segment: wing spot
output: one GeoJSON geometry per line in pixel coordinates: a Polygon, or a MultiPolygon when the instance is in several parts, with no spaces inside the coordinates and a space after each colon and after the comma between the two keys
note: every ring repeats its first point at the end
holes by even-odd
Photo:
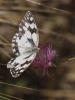
{"type": "Polygon", "coordinates": [[[29,64],[33,61],[31,60],[29,61],[24,62],[26,63],[21,64],[21,67],[25,65],[25,64],[29,64]]]}
{"type": "Polygon", "coordinates": [[[27,30],[27,29],[24,25],[23,28],[26,32],[27,30]]]}
{"type": "Polygon", "coordinates": [[[28,29],[29,26],[27,22],[25,22],[25,25],[28,29]]]}
{"type": "Polygon", "coordinates": [[[33,23],[31,24],[30,25],[31,29],[33,29],[35,24],[33,23]]]}
{"type": "Polygon", "coordinates": [[[19,26],[19,30],[22,31],[22,30],[19,26]]]}
{"type": "Polygon", "coordinates": [[[32,22],[33,18],[33,17],[31,17],[30,19],[32,22]]]}

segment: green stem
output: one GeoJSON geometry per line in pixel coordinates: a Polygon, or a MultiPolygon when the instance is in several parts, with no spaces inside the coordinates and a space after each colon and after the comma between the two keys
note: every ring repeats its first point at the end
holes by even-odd
{"type": "Polygon", "coordinates": [[[61,60],[60,63],[68,61],[75,60],[75,57],[67,59],[64,60],[61,60]]]}

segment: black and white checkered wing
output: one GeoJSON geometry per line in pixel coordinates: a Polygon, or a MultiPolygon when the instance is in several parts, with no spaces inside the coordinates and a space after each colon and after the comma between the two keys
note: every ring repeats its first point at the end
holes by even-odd
{"type": "Polygon", "coordinates": [[[12,41],[12,49],[16,56],[17,54],[17,57],[16,58],[12,58],[9,62],[8,61],[7,68],[10,68],[10,72],[13,78],[14,76],[15,78],[19,76],[23,71],[27,69],[30,64],[31,64],[34,59],[36,55],[36,50],[34,49],[38,46],[39,38],[36,24],[34,19],[33,16],[30,11],[28,11],[21,22],[19,26],[19,33],[16,33],[13,38],[12,41]],[[33,50],[31,49],[34,48],[33,50]]]}
{"type": "Polygon", "coordinates": [[[19,25],[19,33],[16,33],[13,38],[12,41],[12,49],[15,54],[15,55],[19,55],[23,53],[27,47],[32,47],[32,44],[34,47],[34,45],[38,46],[39,39],[37,27],[35,21],[31,12],[29,10],[25,15],[20,24],[19,25]]]}
{"type": "Polygon", "coordinates": [[[24,54],[19,56],[15,58],[13,58],[8,62],[7,67],[8,68],[10,68],[10,72],[13,78],[14,77],[15,78],[21,75],[28,67],[32,62],[34,59],[36,55],[36,52],[35,54],[29,55],[30,56],[24,55],[24,54]],[[26,58],[26,56],[27,56],[27,57],[26,58]]]}

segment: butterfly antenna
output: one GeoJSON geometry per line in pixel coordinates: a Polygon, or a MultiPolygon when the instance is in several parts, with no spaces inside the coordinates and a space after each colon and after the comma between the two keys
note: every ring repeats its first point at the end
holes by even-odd
{"type": "Polygon", "coordinates": [[[52,37],[48,39],[44,44],[44,45],[48,43],[52,38],[52,37]]]}

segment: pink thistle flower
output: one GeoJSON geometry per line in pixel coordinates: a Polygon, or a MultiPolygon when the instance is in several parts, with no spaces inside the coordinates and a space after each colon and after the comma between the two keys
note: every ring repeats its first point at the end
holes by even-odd
{"type": "Polygon", "coordinates": [[[32,63],[33,66],[37,66],[43,71],[43,75],[47,75],[46,74],[48,75],[48,68],[52,67],[54,64],[53,65],[54,61],[53,62],[54,58],[58,55],[56,55],[56,50],[52,50],[52,46],[48,45],[50,46],[42,46],[38,47],[40,48],[40,51],[38,53],[36,57],[32,63]]]}

